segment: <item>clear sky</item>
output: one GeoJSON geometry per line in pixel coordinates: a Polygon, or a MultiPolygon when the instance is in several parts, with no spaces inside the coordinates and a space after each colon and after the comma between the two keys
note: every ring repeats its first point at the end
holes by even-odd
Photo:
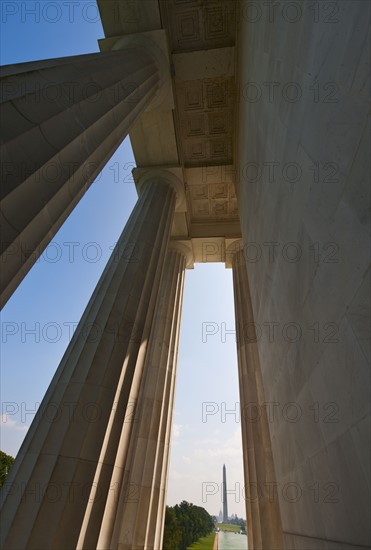
{"type": "MultiPolygon", "coordinates": [[[[73,328],[79,320],[103,269],[136,201],[136,192],[130,173],[135,164],[130,142],[126,139],[90,188],[1,313],[1,397],[2,405],[0,449],[12,455],[16,454],[41,400],[68,344],[73,328]]],[[[229,512],[244,516],[241,429],[237,412],[238,402],[237,361],[235,348],[232,273],[221,264],[197,264],[194,270],[187,271],[185,289],[174,417],[173,440],[167,502],[172,505],[184,499],[205,507],[210,513],[217,514],[221,507],[222,464],[226,463],[229,494],[229,512]]],[[[1,65],[98,51],[97,39],[104,36],[95,1],[13,1],[2,0],[0,4],[1,16],[1,65]]]]}

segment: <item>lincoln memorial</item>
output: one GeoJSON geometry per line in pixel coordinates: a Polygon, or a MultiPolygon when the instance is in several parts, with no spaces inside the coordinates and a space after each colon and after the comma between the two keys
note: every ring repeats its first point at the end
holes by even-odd
{"type": "Polygon", "coordinates": [[[133,173],[138,199],[46,393],[41,408],[51,403],[62,411],[52,422],[36,414],[2,491],[2,549],[7,550],[133,549],[162,550],[183,291],[186,272],[201,262],[220,262],[233,272],[244,479],[258,488],[258,498],[246,500],[248,550],[366,550],[370,544],[369,200],[370,148],[369,105],[369,3],[365,0],[310,1],[180,0],[97,0],[105,36],[99,42],[100,52],[3,66],[1,70],[1,179],[1,305],[6,303],[127,135],[131,139],[136,164],[133,173]],[[326,405],[326,422],[315,422],[316,410],[297,423],[269,417],[266,403],[296,403],[304,410],[310,404],[326,405]],[[40,483],[66,488],[56,501],[26,498],[40,483]],[[71,419],[67,405],[73,403],[98,405],[102,413],[95,423],[78,412],[71,419]],[[276,488],[286,484],[311,488],[311,498],[284,498],[276,488]],[[254,421],[242,411],[252,403],[264,412],[254,421]],[[262,325],[269,329],[269,344],[255,335],[262,325]],[[101,327],[98,338],[88,338],[95,325],[101,327]],[[284,329],[284,338],[274,337],[284,329]]]}

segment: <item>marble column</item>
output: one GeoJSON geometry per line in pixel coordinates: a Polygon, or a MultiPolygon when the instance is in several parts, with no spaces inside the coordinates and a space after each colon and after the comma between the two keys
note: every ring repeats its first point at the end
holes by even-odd
{"type": "MultiPolygon", "coordinates": [[[[151,494],[150,510],[145,542],[145,546],[147,550],[155,550],[162,547],[165,517],[167,487],[170,457],[170,451],[172,431],[178,351],[180,332],[181,309],[183,297],[184,283],[184,272],[180,272],[178,276],[178,284],[181,292],[179,304],[174,311],[174,325],[170,347],[167,367],[166,382],[164,388],[164,403],[159,434],[156,451],[156,459],[151,494]]],[[[185,258],[185,268],[193,267],[194,263],[192,247],[187,248],[182,244],[175,241],[170,242],[170,253],[182,259],[182,265],[185,258]]]]}
{"type": "MultiPolygon", "coordinates": [[[[239,261],[244,261],[237,252],[233,256],[232,262],[233,269],[234,291],[236,325],[238,368],[240,398],[243,457],[245,485],[245,498],[247,525],[248,547],[256,550],[262,548],[262,537],[260,519],[258,485],[256,471],[254,443],[253,431],[249,420],[247,404],[252,403],[256,403],[256,396],[254,392],[254,382],[251,380],[252,370],[248,368],[247,356],[245,348],[243,344],[245,340],[244,333],[243,305],[246,298],[243,292],[245,289],[240,277],[243,272],[244,267],[237,265],[239,261]]],[[[236,250],[240,251],[238,245],[236,250]]]]}
{"type": "Polygon", "coordinates": [[[243,243],[240,241],[235,243],[229,253],[232,257],[236,323],[238,363],[240,392],[242,439],[243,443],[246,507],[249,549],[278,550],[283,548],[283,539],[281,521],[268,420],[264,403],[264,390],[261,373],[254,322],[243,243]]]}
{"type": "MultiPolygon", "coordinates": [[[[173,405],[177,359],[185,270],[189,251],[179,243],[171,243],[167,255],[144,366],[144,372],[138,398],[135,419],[125,463],[118,463],[111,483],[120,486],[118,499],[112,493],[107,501],[101,527],[97,548],[144,549],[154,548],[155,530],[153,526],[162,525],[164,518],[164,506],[158,506],[163,493],[164,471],[167,473],[171,426],[170,421],[173,405]]],[[[91,542],[81,547],[91,548],[91,542]]]]}
{"type": "Polygon", "coordinates": [[[118,486],[111,484],[122,457],[126,456],[131,432],[134,426],[136,399],[141,383],[145,358],[177,199],[181,194],[181,182],[168,172],[159,170],[143,177],[140,185],[141,195],[88,305],[26,437],[10,473],[3,493],[2,520],[2,545],[8,549],[57,549],[76,548],[79,541],[89,529],[87,511],[92,500],[104,509],[111,493],[118,496],[118,486]]]}
{"type": "Polygon", "coordinates": [[[149,47],[128,47],[124,50],[91,54],[5,66],[1,68],[0,114],[2,119],[1,166],[2,193],[1,198],[1,285],[0,308],[4,305],[83,195],[128,133],[131,126],[160,92],[162,67],[149,47]]]}

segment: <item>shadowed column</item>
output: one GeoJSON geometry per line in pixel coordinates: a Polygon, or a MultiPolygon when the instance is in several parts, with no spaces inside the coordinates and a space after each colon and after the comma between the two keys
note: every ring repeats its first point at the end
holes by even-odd
{"type": "Polygon", "coordinates": [[[118,493],[118,487],[110,484],[121,459],[125,455],[133,424],[131,420],[141,378],[174,212],[179,181],[169,173],[163,171],[153,172],[149,179],[143,178],[140,197],[88,305],[26,437],[7,480],[3,494],[2,527],[3,547],[16,550],[20,548],[39,549],[59,549],[76,548],[80,535],[86,531],[85,513],[91,499],[105,506],[109,492],[118,493]]]}
{"type": "Polygon", "coordinates": [[[242,241],[232,246],[234,250],[228,252],[232,255],[237,341],[237,346],[240,392],[242,433],[245,483],[247,522],[250,533],[248,533],[249,549],[278,550],[283,548],[282,530],[278,496],[275,492],[276,483],[268,422],[266,411],[263,385],[255,334],[251,334],[254,327],[254,321],[245,259],[242,241]],[[250,410],[253,406],[255,410],[253,415],[250,410]]]}
{"type": "Polygon", "coordinates": [[[2,119],[1,160],[1,291],[0,308],[4,305],[83,195],[128,133],[131,126],[153,99],[160,86],[160,73],[157,62],[142,48],[128,48],[122,51],[99,53],[6,66],[1,68],[0,114],[2,119]]]}
{"type": "Polygon", "coordinates": [[[256,396],[254,390],[254,382],[251,378],[252,371],[248,368],[247,359],[247,355],[242,344],[245,342],[244,330],[245,331],[242,307],[246,298],[243,293],[243,287],[240,280],[241,270],[243,273],[243,266],[238,270],[238,263],[241,259],[236,254],[232,260],[233,270],[234,292],[236,325],[238,368],[241,414],[241,419],[244,473],[245,483],[245,497],[247,524],[248,547],[255,550],[262,549],[262,538],[258,497],[258,488],[255,459],[254,442],[253,432],[245,408],[250,403],[256,403],[256,396]]]}

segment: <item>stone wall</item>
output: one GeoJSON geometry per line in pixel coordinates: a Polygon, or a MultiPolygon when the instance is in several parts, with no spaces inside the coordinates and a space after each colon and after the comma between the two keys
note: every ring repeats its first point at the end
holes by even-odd
{"type": "Polygon", "coordinates": [[[370,413],[369,328],[368,314],[369,294],[369,219],[368,215],[369,171],[368,78],[369,3],[362,0],[341,0],[337,2],[276,2],[269,6],[267,2],[242,2],[239,20],[239,86],[237,92],[240,101],[239,134],[239,179],[237,191],[266,398],[271,414],[270,427],[283,527],[287,548],[309,549],[369,547],[370,491],[369,448],[370,413]]]}

